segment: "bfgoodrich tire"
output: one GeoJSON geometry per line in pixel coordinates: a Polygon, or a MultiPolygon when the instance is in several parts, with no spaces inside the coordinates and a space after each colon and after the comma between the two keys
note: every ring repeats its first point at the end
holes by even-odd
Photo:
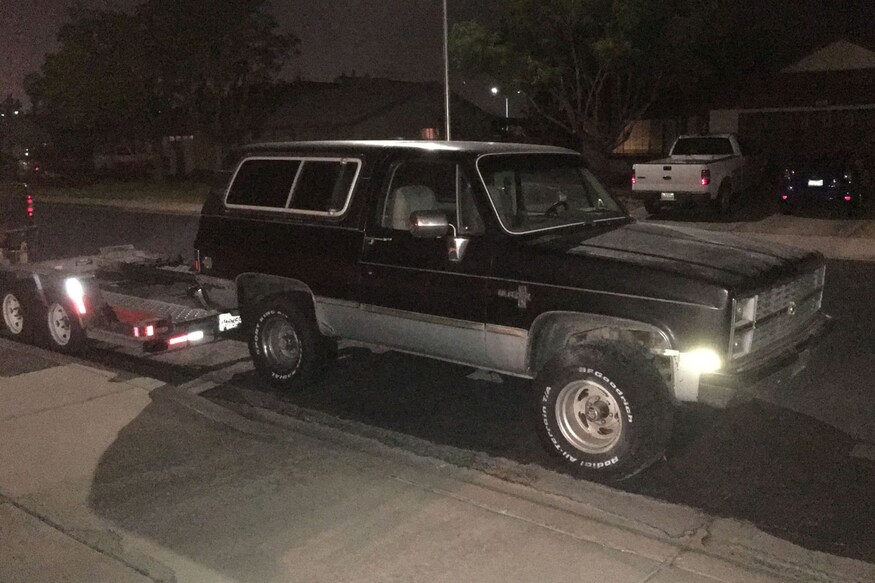
{"type": "Polygon", "coordinates": [[[582,477],[596,481],[615,481],[627,478],[646,468],[662,456],[671,433],[673,410],[664,381],[644,351],[636,346],[619,343],[599,343],[564,351],[547,363],[535,380],[537,402],[536,411],[538,432],[546,448],[582,477]]]}
{"type": "Polygon", "coordinates": [[[262,378],[274,386],[289,391],[300,390],[312,382],[324,368],[326,360],[326,348],[328,344],[320,333],[314,319],[301,309],[292,298],[278,297],[263,302],[248,312],[250,316],[248,345],[256,371],[262,378]]]}

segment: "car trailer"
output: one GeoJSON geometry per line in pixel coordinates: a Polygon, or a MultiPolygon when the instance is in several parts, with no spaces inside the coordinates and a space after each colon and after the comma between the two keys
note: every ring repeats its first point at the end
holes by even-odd
{"type": "Polygon", "coordinates": [[[74,353],[83,349],[89,339],[119,346],[140,347],[147,354],[179,349],[208,342],[238,329],[242,321],[237,311],[221,312],[211,308],[195,277],[194,269],[180,262],[136,249],[132,244],[99,249],[99,254],[29,263],[27,253],[6,252],[0,259],[0,308],[2,312],[2,326],[9,336],[67,353],[74,353]]]}

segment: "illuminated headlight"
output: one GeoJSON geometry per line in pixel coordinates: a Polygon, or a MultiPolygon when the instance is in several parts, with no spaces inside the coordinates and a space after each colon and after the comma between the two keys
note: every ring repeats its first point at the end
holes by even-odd
{"type": "Polygon", "coordinates": [[[752,297],[740,299],[736,299],[734,303],[733,326],[736,327],[747,324],[754,321],[756,313],[757,296],[752,296],[752,297]]]}
{"type": "Polygon", "coordinates": [[[719,370],[722,366],[722,362],[720,356],[713,350],[706,348],[701,348],[688,352],[683,352],[679,354],[680,362],[680,366],[684,368],[698,371],[700,373],[710,373],[719,370]]]}
{"type": "Polygon", "coordinates": [[[74,304],[79,314],[85,314],[86,312],[84,288],[79,280],[75,278],[67,278],[64,283],[65,291],[68,297],[74,304]]]}

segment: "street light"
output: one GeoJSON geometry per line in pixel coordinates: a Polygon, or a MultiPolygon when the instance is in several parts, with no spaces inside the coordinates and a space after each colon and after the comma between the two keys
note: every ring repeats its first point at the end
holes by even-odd
{"type": "MultiPolygon", "coordinates": [[[[504,95],[505,105],[505,118],[509,118],[509,100],[507,95],[504,95]]],[[[499,89],[497,86],[493,86],[490,90],[493,96],[497,96],[499,93],[499,89]]]]}

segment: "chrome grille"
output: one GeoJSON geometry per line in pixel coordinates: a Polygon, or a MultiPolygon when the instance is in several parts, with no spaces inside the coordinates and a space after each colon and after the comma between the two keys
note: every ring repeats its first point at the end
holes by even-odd
{"type": "Polygon", "coordinates": [[[821,308],[823,288],[825,277],[825,266],[794,280],[762,292],[756,298],[755,315],[752,322],[737,322],[733,318],[733,344],[731,348],[732,357],[736,358],[753,353],[793,336],[804,328],[821,308]]]}
{"type": "Polygon", "coordinates": [[[803,328],[816,313],[820,306],[820,293],[812,295],[806,300],[796,303],[796,312],[792,316],[787,313],[787,306],[792,299],[787,301],[784,305],[784,313],[774,316],[755,327],[751,346],[751,353],[770,345],[783,338],[791,336],[803,328]]]}
{"type": "Polygon", "coordinates": [[[821,267],[820,269],[800,277],[795,280],[763,292],[757,297],[756,319],[759,320],[787,308],[790,302],[797,302],[808,297],[823,287],[825,267],[821,267]]]}

